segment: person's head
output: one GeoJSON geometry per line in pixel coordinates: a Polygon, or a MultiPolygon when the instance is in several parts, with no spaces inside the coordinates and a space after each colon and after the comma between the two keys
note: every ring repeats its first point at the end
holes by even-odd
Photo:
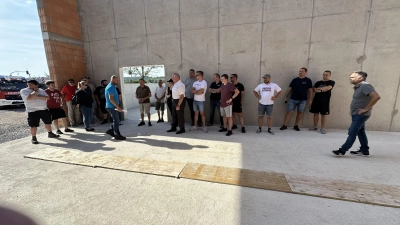
{"type": "Polygon", "coordinates": [[[143,87],[145,83],[145,81],[142,77],[140,80],[139,78],[139,83],[141,87],[143,87]]]}
{"type": "Polygon", "coordinates": [[[192,79],[195,75],[195,73],[194,69],[190,69],[189,72],[190,79],[191,77],[192,79]]]}
{"type": "Polygon", "coordinates": [[[27,83],[28,88],[33,90],[37,89],[39,84],[38,81],[34,80],[29,80],[27,83]]]}
{"type": "Polygon", "coordinates": [[[173,82],[176,83],[180,80],[180,75],[178,73],[174,73],[172,77],[173,82]]]}
{"type": "Polygon", "coordinates": [[[80,81],[78,84],[78,89],[85,90],[87,87],[87,82],[83,81],[80,81]]]}
{"type": "Polygon", "coordinates": [[[203,71],[197,71],[196,74],[196,78],[198,81],[202,81],[203,79],[203,71]]]}
{"type": "Polygon", "coordinates": [[[220,75],[218,73],[214,73],[213,76],[215,82],[219,82],[220,80],[220,75]]]}
{"type": "Polygon", "coordinates": [[[74,86],[75,84],[75,83],[74,79],[70,79],[69,78],[68,83],[70,86],[74,86]]]}
{"type": "Polygon", "coordinates": [[[303,67],[299,70],[299,76],[300,78],[304,78],[306,76],[307,72],[307,68],[303,67]]]}
{"type": "Polygon", "coordinates": [[[350,80],[351,84],[357,85],[358,84],[361,82],[366,80],[367,76],[368,76],[366,72],[360,71],[357,71],[353,72],[350,76],[350,80]]]}
{"type": "Polygon", "coordinates": [[[221,81],[225,86],[228,82],[228,75],[227,74],[223,74],[221,77],[221,81]]]}
{"type": "Polygon", "coordinates": [[[101,86],[105,87],[106,85],[107,87],[108,81],[106,80],[102,80],[101,82],[101,86]]]}
{"type": "Polygon", "coordinates": [[[324,70],[323,76],[323,80],[326,81],[330,80],[331,75],[331,71],[327,70],[325,72],[324,70]]]}
{"type": "Polygon", "coordinates": [[[49,89],[54,89],[55,87],[55,82],[52,80],[47,80],[49,81],[45,81],[47,82],[45,83],[49,89]]]}
{"type": "Polygon", "coordinates": [[[238,76],[237,74],[231,74],[230,79],[233,84],[236,84],[238,81],[237,82],[238,76]]]}
{"type": "Polygon", "coordinates": [[[112,75],[110,79],[111,83],[116,86],[117,84],[118,86],[119,79],[120,78],[116,75],[112,75]]]}
{"type": "Polygon", "coordinates": [[[162,87],[163,83],[164,82],[160,79],[158,82],[159,87],[162,87]]]}
{"type": "Polygon", "coordinates": [[[90,83],[90,77],[86,76],[81,79],[85,79],[86,82],[89,83],[90,83]]]}
{"type": "Polygon", "coordinates": [[[174,81],[171,79],[170,79],[167,81],[170,87],[172,87],[174,85],[174,81]]]}
{"type": "Polygon", "coordinates": [[[264,82],[265,84],[269,84],[271,79],[271,75],[270,74],[266,74],[263,76],[264,82]]]}
{"type": "Polygon", "coordinates": [[[83,77],[82,76],[81,81],[83,81],[87,83],[89,83],[89,79],[86,78],[88,77],[83,77]]]}

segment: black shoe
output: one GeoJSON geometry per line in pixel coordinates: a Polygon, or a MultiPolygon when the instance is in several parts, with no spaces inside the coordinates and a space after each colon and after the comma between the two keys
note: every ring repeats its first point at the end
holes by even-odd
{"type": "Polygon", "coordinates": [[[176,134],[180,134],[185,133],[185,129],[180,129],[180,130],[176,132],[176,134]]]}
{"type": "Polygon", "coordinates": [[[226,129],[228,128],[222,128],[218,131],[221,132],[229,131],[226,129]]]}
{"type": "Polygon", "coordinates": [[[274,132],[270,129],[269,128],[267,132],[271,134],[272,135],[274,135],[274,132]]]}
{"type": "Polygon", "coordinates": [[[214,126],[212,125],[214,124],[211,123],[207,124],[207,126],[214,126]]]}
{"type": "Polygon", "coordinates": [[[106,118],[105,120],[102,121],[101,124],[106,124],[108,122],[106,118]]]}
{"type": "Polygon", "coordinates": [[[164,120],[165,119],[161,118],[161,122],[164,122],[164,120]]]}
{"type": "Polygon", "coordinates": [[[226,134],[226,136],[228,136],[232,135],[232,131],[230,129],[226,134]]]}
{"type": "Polygon", "coordinates": [[[34,144],[39,144],[39,142],[38,142],[36,137],[32,137],[31,143],[34,144]]]}
{"type": "Polygon", "coordinates": [[[143,121],[139,123],[138,126],[142,126],[145,125],[145,121],[144,123],[143,121]]]}
{"type": "Polygon", "coordinates": [[[152,126],[151,122],[149,120],[148,125],[148,126],[152,126]]]}
{"type": "Polygon", "coordinates": [[[245,128],[246,127],[242,127],[241,129],[242,133],[246,133],[245,128]]]}
{"type": "Polygon", "coordinates": [[[234,124],[233,126],[232,124],[232,129],[237,129],[238,128],[236,124],[234,124]]]}
{"type": "Polygon", "coordinates": [[[299,127],[297,126],[299,125],[295,125],[293,129],[297,131],[300,131],[299,127]]]}
{"type": "Polygon", "coordinates": [[[336,156],[340,157],[345,155],[346,152],[341,149],[337,150],[333,150],[332,153],[336,156]]]}
{"type": "Polygon", "coordinates": [[[74,130],[67,128],[63,131],[66,132],[74,132],[74,130]]]}
{"type": "Polygon", "coordinates": [[[59,135],[52,133],[54,132],[49,132],[51,133],[48,133],[48,137],[51,138],[56,138],[61,137],[59,135]]]}
{"type": "Polygon", "coordinates": [[[280,128],[280,130],[284,130],[288,128],[286,127],[288,126],[284,125],[280,128]]]}
{"type": "Polygon", "coordinates": [[[223,124],[222,125],[221,123],[220,128],[223,128],[223,124]]]}
{"type": "Polygon", "coordinates": [[[59,130],[57,130],[56,133],[59,134],[63,134],[63,132],[59,130]]]}
{"type": "Polygon", "coordinates": [[[370,156],[369,152],[364,152],[360,150],[356,151],[350,151],[350,154],[354,155],[359,156],[369,157],[370,156]]]}
{"type": "Polygon", "coordinates": [[[169,132],[174,132],[178,130],[176,128],[172,128],[169,130],[166,131],[169,132]]]}
{"type": "Polygon", "coordinates": [[[115,137],[115,135],[113,131],[113,130],[110,129],[106,131],[106,134],[111,135],[109,136],[115,137]]]}
{"type": "Polygon", "coordinates": [[[118,135],[114,137],[114,139],[119,140],[124,140],[127,138],[121,135],[118,135]]]}
{"type": "Polygon", "coordinates": [[[161,121],[161,119],[158,119],[157,123],[160,123],[161,121]]]}
{"type": "Polygon", "coordinates": [[[95,129],[93,128],[85,128],[86,131],[89,132],[95,131],[95,129]]]}

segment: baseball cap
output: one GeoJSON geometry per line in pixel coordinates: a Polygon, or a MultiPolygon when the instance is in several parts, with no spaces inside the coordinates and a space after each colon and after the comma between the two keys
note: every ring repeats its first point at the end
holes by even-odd
{"type": "Polygon", "coordinates": [[[271,78],[271,75],[270,74],[266,74],[262,77],[265,78],[271,78]]]}
{"type": "Polygon", "coordinates": [[[172,81],[174,80],[170,79],[166,82],[174,82],[172,81]]]}
{"type": "Polygon", "coordinates": [[[52,80],[47,80],[45,84],[48,85],[51,83],[56,83],[52,80]]]}

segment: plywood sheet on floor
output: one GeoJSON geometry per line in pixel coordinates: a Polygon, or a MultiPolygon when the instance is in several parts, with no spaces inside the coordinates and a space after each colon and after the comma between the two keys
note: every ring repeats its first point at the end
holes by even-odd
{"type": "Polygon", "coordinates": [[[210,165],[191,163],[187,163],[179,177],[190,179],[200,180],[220,183],[229,184],[247,187],[251,187],[263,189],[274,190],[286,192],[291,192],[290,186],[289,186],[283,173],[267,172],[257,171],[238,168],[233,168],[210,165]]]}
{"type": "Polygon", "coordinates": [[[156,160],[142,159],[130,157],[95,153],[89,153],[71,150],[50,149],[46,149],[24,156],[27,158],[39,159],[70,164],[106,168],[113,169],[136,172],[160,175],[166,176],[177,177],[185,165],[185,163],[160,161],[156,160]]]}

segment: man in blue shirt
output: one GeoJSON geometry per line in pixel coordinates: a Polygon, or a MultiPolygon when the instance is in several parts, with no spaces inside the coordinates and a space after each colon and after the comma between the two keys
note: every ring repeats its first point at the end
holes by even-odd
{"type": "Polygon", "coordinates": [[[106,86],[105,90],[106,108],[107,110],[110,114],[113,120],[113,123],[110,127],[110,128],[106,133],[113,137],[117,140],[124,140],[127,138],[120,134],[119,127],[120,120],[119,117],[119,112],[123,112],[119,105],[119,101],[118,94],[116,87],[118,84],[119,80],[118,76],[114,75],[113,75],[110,80],[111,82],[106,86]]]}

